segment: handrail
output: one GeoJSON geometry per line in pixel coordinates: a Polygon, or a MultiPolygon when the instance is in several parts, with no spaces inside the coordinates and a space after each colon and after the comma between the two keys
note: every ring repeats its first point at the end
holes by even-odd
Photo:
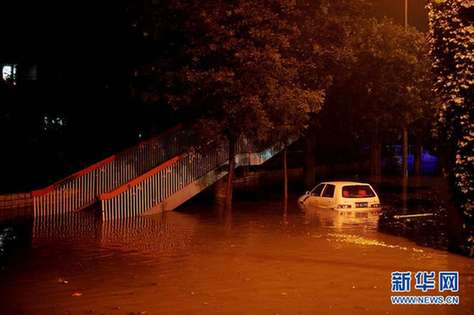
{"type": "Polygon", "coordinates": [[[46,187],[41,189],[33,190],[31,193],[33,197],[41,196],[46,194],[50,192],[60,185],[70,180],[81,176],[101,167],[111,162],[116,159],[117,155],[113,155],[106,158],[89,166],[84,169],[78,171],[64,178],[53,183],[46,187]]]}
{"type": "Polygon", "coordinates": [[[161,133],[157,135],[155,135],[147,139],[145,139],[130,147],[124,149],[113,155],[116,156],[121,156],[138,147],[143,146],[159,139],[174,133],[178,131],[183,129],[183,124],[179,124],[173,127],[167,129],[161,133]]]}
{"type": "Polygon", "coordinates": [[[76,211],[86,208],[96,203],[99,195],[112,190],[132,180],[174,156],[188,150],[191,141],[189,132],[179,125],[156,136],[141,142],[114,155],[96,163],[45,188],[32,192],[34,216],[52,215],[76,211]]]}
{"type": "Polygon", "coordinates": [[[210,172],[218,168],[226,163],[228,159],[228,146],[216,147],[204,152],[196,152],[191,149],[187,153],[176,156],[158,166],[118,187],[112,191],[103,193],[98,196],[101,204],[102,216],[104,220],[128,217],[141,214],[150,209],[157,206],[162,202],[188,185],[198,180],[210,172]]]}
{"type": "Polygon", "coordinates": [[[168,129],[158,135],[152,137],[148,139],[143,140],[131,147],[126,148],[115,154],[97,162],[64,178],[53,183],[44,188],[35,190],[34,189],[31,193],[33,197],[41,196],[46,194],[50,192],[60,185],[65,183],[70,180],[84,175],[104,166],[109,163],[118,158],[119,156],[124,155],[134,149],[149,143],[157,140],[163,137],[182,129],[182,124],[178,124],[178,125],[168,129]]]}
{"type": "Polygon", "coordinates": [[[99,200],[107,200],[111,199],[115,197],[126,190],[135,186],[136,186],[148,178],[156,174],[160,171],[181,160],[187,155],[183,154],[175,157],[154,168],[143,174],[137,177],[122,185],[111,191],[103,193],[99,195],[99,200]]]}
{"type": "MultiPolygon", "coordinates": [[[[108,220],[140,215],[149,211],[171,209],[178,203],[183,202],[193,194],[203,189],[225,175],[227,171],[221,168],[228,162],[229,156],[228,142],[210,147],[206,150],[200,150],[196,151],[191,147],[187,153],[177,155],[161,164],[113,189],[102,193],[98,195],[103,219],[108,220]]],[[[236,143],[235,153],[235,167],[247,165],[260,165],[283,149],[281,144],[274,145],[262,150],[245,139],[236,143]]]]}
{"type": "MultiPolygon", "coordinates": [[[[103,193],[99,195],[99,200],[107,200],[111,199],[115,197],[126,190],[135,186],[139,184],[148,178],[154,175],[163,169],[179,161],[184,159],[191,151],[177,156],[176,156],[160,165],[139,176],[108,192],[103,193]]],[[[254,151],[257,147],[249,143],[244,139],[236,143],[236,160],[239,154],[244,154],[252,152],[252,148],[254,151]]]]}

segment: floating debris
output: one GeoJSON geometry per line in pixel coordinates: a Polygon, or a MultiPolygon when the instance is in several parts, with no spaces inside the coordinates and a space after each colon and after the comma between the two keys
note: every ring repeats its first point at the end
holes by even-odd
{"type": "Polygon", "coordinates": [[[420,214],[416,214],[398,215],[394,215],[393,218],[396,219],[414,218],[427,217],[433,216],[435,214],[433,213],[418,213],[420,214]]]}

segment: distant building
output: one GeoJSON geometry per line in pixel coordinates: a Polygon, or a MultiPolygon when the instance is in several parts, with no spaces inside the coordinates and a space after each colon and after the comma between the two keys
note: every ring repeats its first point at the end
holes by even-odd
{"type": "Polygon", "coordinates": [[[9,85],[16,85],[23,82],[28,81],[36,81],[38,78],[38,67],[36,64],[28,63],[21,63],[15,60],[4,60],[0,59],[0,65],[1,75],[0,79],[5,83],[9,85]]]}

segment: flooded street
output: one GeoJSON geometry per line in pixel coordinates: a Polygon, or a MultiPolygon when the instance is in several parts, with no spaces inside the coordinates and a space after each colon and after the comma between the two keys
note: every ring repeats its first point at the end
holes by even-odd
{"type": "Polygon", "coordinates": [[[304,213],[296,206],[296,194],[291,196],[288,214],[284,216],[279,198],[267,198],[263,201],[237,200],[232,213],[222,213],[214,206],[199,202],[186,206],[183,210],[121,221],[101,222],[86,213],[57,218],[42,218],[21,224],[1,225],[0,259],[0,314],[357,314],[474,314],[474,260],[445,251],[423,246],[416,242],[380,231],[378,225],[352,225],[335,227],[311,211],[304,213]],[[405,271],[451,270],[460,272],[460,306],[405,306],[391,305],[390,272],[405,271]]]}

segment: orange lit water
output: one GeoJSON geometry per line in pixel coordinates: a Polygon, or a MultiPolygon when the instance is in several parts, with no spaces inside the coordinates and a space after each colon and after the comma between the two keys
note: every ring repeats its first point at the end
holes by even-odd
{"type": "Polygon", "coordinates": [[[262,202],[237,202],[231,214],[222,213],[207,205],[189,206],[186,211],[166,213],[151,217],[101,223],[86,215],[40,220],[25,225],[19,235],[21,250],[12,250],[0,273],[0,314],[251,314],[474,314],[474,260],[443,251],[422,247],[406,239],[378,232],[376,227],[354,225],[336,228],[326,225],[314,214],[303,213],[295,206],[291,206],[287,216],[283,215],[278,200],[262,202]],[[460,306],[394,306],[390,304],[390,272],[425,270],[429,271],[454,270],[461,272],[460,306]]]}

